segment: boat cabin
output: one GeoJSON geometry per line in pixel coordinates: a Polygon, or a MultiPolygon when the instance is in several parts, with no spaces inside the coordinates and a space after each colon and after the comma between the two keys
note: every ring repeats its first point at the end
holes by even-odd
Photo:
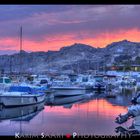
{"type": "Polygon", "coordinates": [[[10,84],[11,83],[11,79],[7,77],[0,77],[0,84],[10,84]]]}

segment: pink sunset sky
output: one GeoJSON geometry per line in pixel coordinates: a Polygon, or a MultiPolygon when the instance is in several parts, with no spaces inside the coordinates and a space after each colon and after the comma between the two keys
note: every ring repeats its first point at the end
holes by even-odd
{"type": "Polygon", "coordinates": [[[80,43],[90,45],[94,47],[104,47],[109,44],[113,42],[120,41],[126,39],[130,41],[136,42],[140,42],[140,17],[139,19],[140,11],[140,5],[1,5],[0,8],[0,51],[6,53],[14,52],[15,51],[19,51],[19,36],[20,26],[24,27],[23,28],[23,50],[28,51],[39,51],[58,50],[62,47],[71,45],[75,43],[80,43]]]}

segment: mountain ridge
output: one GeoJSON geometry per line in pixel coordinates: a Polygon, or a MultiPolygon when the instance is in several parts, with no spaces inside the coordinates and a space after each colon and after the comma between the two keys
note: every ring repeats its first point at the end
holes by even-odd
{"type": "MultiPolygon", "coordinates": [[[[54,51],[50,50],[46,52],[42,51],[36,52],[27,52],[23,50],[22,49],[21,57],[19,53],[18,53],[10,55],[0,55],[0,69],[4,69],[5,71],[10,72],[10,68],[12,72],[19,72],[20,68],[20,65],[22,65],[22,71],[26,72],[41,73],[48,70],[53,71],[53,70],[60,71],[65,71],[72,70],[75,72],[79,71],[82,72],[84,71],[97,69],[97,66],[100,67],[111,65],[118,64],[126,62],[129,58],[133,63],[137,62],[134,60],[137,60],[140,56],[140,43],[138,42],[133,42],[126,40],[121,40],[123,41],[114,42],[108,45],[104,48],[96,48],[92,46],[84,44],[78,43],[73,44],[69,46],[61,47],[58,51],[54,51]],[[21,64],[20,59],[22,59],[22,63],[21,64]]],[[[138,63],[139,65],[139,61],[137,61],[138,63]]]]}

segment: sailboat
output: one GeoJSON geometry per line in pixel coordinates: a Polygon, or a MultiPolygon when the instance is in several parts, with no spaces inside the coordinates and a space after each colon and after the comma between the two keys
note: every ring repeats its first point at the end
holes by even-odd
{"type": "MultiPolygon", "coordinates": [[[[0,104],[3,106],[9,107],[10,106],[22,106],[35,104],[43,102],[45,100],[46,94],[44,92],[40,92],[34,89],[30,86],[14,85],[13,85],[9,87],[10,88],[6,90],[8,91],[0,91],[0,104]]],[[[22,45],[22,26],[20,29],[20,53],[21,55],[22,45]]],[[[20,69],[21,71],[21,66],[20,69]]],[[[21,59],[20,60],[21,62],[21,59]]],[[[20,76],[21,78],[21,75],[20,76]]]]}

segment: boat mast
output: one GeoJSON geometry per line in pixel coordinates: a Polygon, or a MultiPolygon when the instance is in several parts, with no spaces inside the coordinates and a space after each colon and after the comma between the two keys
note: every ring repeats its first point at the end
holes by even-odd
{"type": "Polygon", "coordinates": [[[22,50],[22,25],[20,28],[20,53],[22,50]]]}
{"type": "Polygon", "coordinates": [[[22,71],[21,73],[22,67],[21,68],[22,64],[22,25],[20,28],[20,66],[19,73],[21,78],[22,71]]]}
{"type": "Polygon", "coordinates": [[[9,73],[10,71],[10,77],[12,73],[12,54],[9,59],[10,59],[10,68],[9,73]]]}
{"type": "MultiPolygon", "coordinates": [[[[22,69],[22,25],[20,28],[20,72],[19,70],[20,78],[20,83],[22,79],[22,71],[21,73],[22,69]]],[[[22,135],[22,122],[23,110],[21,110],[21,114],[20,127],[20,135],[22,135]]],[[[22,94],[20,95],[22,96],[22,94]]],[[[21,97],[21,98],[22,98],[23,97],[21,97]]]]}

